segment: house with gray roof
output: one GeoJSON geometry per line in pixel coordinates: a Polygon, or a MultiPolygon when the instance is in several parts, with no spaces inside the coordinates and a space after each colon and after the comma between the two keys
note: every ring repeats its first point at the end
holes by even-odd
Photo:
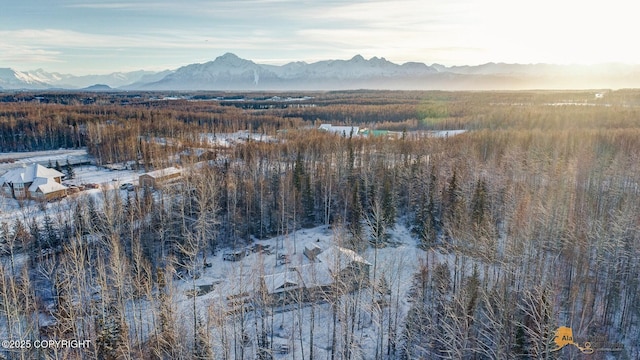
{"type": "Polygon", "coordinates": [[[62,185],[61,181],[64,174],[54,169],[47,168],[41,165],[34,163],[35,164],[26,165],[10,170],[0,177],[0,182],[5,195],[18,199],[52,200],[63,197],[67,195],[67,187],[62,185]]]}
{"type": "MultiPolygon", "coordinates": [[[[308,301],[312,299],[318,299],[325,298],[336,292],[342,293],[354,291],[363,287],[369,286],[371,264],[361,256],[351,250],[336,246],[332,246],[309,259],[316,262],[290,268],[283,272],[262,276],[261,281],[261,287],[273,304],[287,304],[299,301],[308,301]]],[[[314,253],[318,250],[314,249],[314,253]]]]}

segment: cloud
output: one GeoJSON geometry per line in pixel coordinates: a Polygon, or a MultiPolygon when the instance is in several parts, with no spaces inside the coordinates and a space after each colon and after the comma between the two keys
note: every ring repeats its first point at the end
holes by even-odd
{"type": "Polygon", "coordinates": [[[144,4],[126,3],[115,2],[113,3],[86,3],[66,5],[66,7],[71,8],[96,9],[142,9],[143,5],[145,7],[148,5],[144,4]]]}
{"type": "Polygon", "coordinates": [[[74,69],[79,62],[89,68],[101,58],[109,59],[105,66],[129,66],[160,67],[164,64],[179,65],[207,61],[229,50],[251,60],[275,63],[304,60],[308,62],[334,58],[347,59],[358,53],[366,57],[381,56],[395,62],[419,61],[447,64],[476,64],[486,62],[579,62],[640,60],[640,51],[630,44],[629,35],[634,33],[635,13],[623,0],[610,0],[606,7],[596,2],[541,0],[537,3],[500,0],[475,1],[471,0],[398,0],[394,1],[370,0],[235,0],[191,0],[187,2],[156,0],[125,1],[121,0],[68,0],[52,2],[43,7],[42,0],[23,0],[3,9],[0,20],[4,25],[0,31],[0,57],[5,63],[22,65],[24,58],[39,62],[61,62],[74,69]]]}
{"type": "Polygon", "coordinates": [[[241,39],[233,38],[228,34],[224,37],[209,36],[205,34],[199,34],[183,31],[162,30],[157,32],[139,33],[128,35],[115,35],[87,33],[61,29],[23,29],[19,30],[0,31],[0,43],[7,47],[18,47],[22,46],[32,48],[53,49],[57,48],[70,49],[120,49],[133,48],[138,49],[142,48],[173,49],[199,49],[205,46],[236,46],[244,44],[241,39]]]}
{"type": "Polygon", "coordinates": [[[34,29],[0,30],[0,62],[7,64],[16,64],[23,70],[30,68],[42,67],[48,64],[58,64],[56,71],[67,72],[76,71],[90,72],[90,67],[101,69],[110,67],[115,70],[125,68],[165,69],[174,68],[196,62],[206,62],[228,51],[242,52],[239,55],[258,60],[260,53],[269,53],[275,48],[284,51],[299,51],[300,47],[292,46],[286,39],[271,37],[269,33],[254,34],[250,36],[240,35],[232,31],[218,32],[210,34],[187,30],[173,30],[164,28],[159,30],[151,29],[144,33],[133,33],[129,35],[117,35],[90,33],[61,29],[34,29]]]}
{"type": "Polygon", "coordinates": [[[62,62],[59,58],[60,52],[53,50],[47,50],[35,48],[27,46],[17,46],[0,43],[0,63],[57,63],[62,62]]]}

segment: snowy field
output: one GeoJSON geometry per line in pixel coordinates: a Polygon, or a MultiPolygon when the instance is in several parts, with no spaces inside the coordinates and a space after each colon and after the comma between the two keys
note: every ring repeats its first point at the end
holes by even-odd
{"type": "Polygon", "coordinates": [[[37,163],[41,165],[46,166],[50,163],[55,166],[56,160],[62,167],[69,161],[72,165],[81,163],[90,162],[90,157],[85,149],[60,149],[58,150],[41,151],[31,152],[18,152],[0,153],[0,174],[14,168],[33,163],[37,163]]]}
{"type": "Polygon", "coordinates": [[[98,184],[102,187],[112,187],[120,184],[127,183],[137,184],[139,176],[146,172],[143,170],[112,170],[105,168],[92,165],[84,165],[82,166],[74,167],[75,178],[71,180],[65,180],[64,184],[74,185],[87,184],[91,183],[98,184]]]}

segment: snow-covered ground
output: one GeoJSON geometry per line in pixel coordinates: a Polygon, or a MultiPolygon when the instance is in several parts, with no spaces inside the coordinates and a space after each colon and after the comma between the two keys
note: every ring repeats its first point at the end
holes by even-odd
{"type": "Polygon", "coordinates": [[[144,173],[143,169],[138,171],[130,170],[110,170],[105,168],[92,165],[84,165],[74,167],[74,179],[62,181],[66,185],[96,184],[100,187],[96,189],[89,189],[69,196],[58,201],[46,202],[39,202],[31,200],[26,200],[20,201],[0,194],[0,222],[5,222],[10,224],[17,218],[25,221],[29,221],[34,218],[41,219],[44,217],[45,211],[51,216],[55,215],[59,216],[70,211],[71,205],[77,197],[86,196],[90,196],[99,197],[101,189],[114,189],[125,183],[137,184],[140,173],[144,173]]]}
{"type": "MultiPolygon", "coordinates": [[[[218,283],[217,292],[222,292],[226,295],[231,295],[237,288],[236,284],[238,276],[254,277],[256,270],[266,275],[285,271],[289,268],[312,263],[303,253],[304,247],[308,244],[316,244],[322,249],[326,249],[333,245],[341,245],[341,235],[326,226],[321,226],[309,229],[302,229],[286,236],[254,241],[256,243],[270,248],[271,254],[249,252],[242,260],[235,262],[222,260],[224,251],[220,251],[214,256],[209,256],[206,261],[213,265],[206,269],[195,282],[196,286],[218,283]],[[277,259],[278,254],[286,254],[292,261],[287,264],[278,264],[277,259]]],[[[405,226],[397,225],[390,232],[394,246],[377,249],[377,270],[379,274],[393,268],[402,272],[401,278],[405,279],[415,272],[418,258],[426,256],[426,252],[416,248],[416,241],[405,226]]],[[[361,255],[372,264],[374,263],[375,249],[369,248],[361,255]]],[[[192,286],[191,281],[184,283],[185,290],[189,290],[192,286]]],[[[211,296],[202,296],[201,299],[205,299],[211,296]]]]}
{"type": "MultiPolygon", "coordinates": [[[[249,252],[242,260],[235,262],[223,260],[223,250],[215,256],[209,256],[207,262],[211,265],[194,280],[186,276],[184,280],[175,281],[177,292],[174,299],[178,312],[177,317],[188,323],[193,321],[193,289],[206,289],[204,294],[195,297],[197,311],[204,318],[219,311],[229,310],[225,306],[234,295],[252,291],[260,276],[282,272],[293,267],[313,263],[302,252],[307,244],[316,244],[323,250],[333,245],[340,245],[343,234],[326,226],[321,226],[309,229],[301,229],[287,236],[255,241],[270,248],[271,254],[249,252]],[[278,264],[277,258],[278,254],[288,254],[291,262],[284,265],[278,264]]],[[[412,276],[416,271],[421,258],[441,261],[451,261],[448,255],[437,253],[430,254],[416,247],[417,241],[404,225],[400,224],[390,231],[390,241],[394,245],[379,249],[369,248],[361,255],[372,264],[370,277],[385,277],[392,292],[391,298],[394,308],[397,297],[398,319],[403,319],[409,308],[408,296],[412,283],[412,276]]],[[[331,304],[322,302],[312,304],[306,303],[299,309],[297,305],[286,308],[277,308],[273,317],[273,333],[270,327],[267,334],[277,348],[281,344],[289,348],[289,354],[275,354],[276,359],[302,358],[304,347],[305,357],[309,357],[311,312],[313,308],[315,318],[314,341],[314,358],[323,359],[330,357],[332,315],[331,304]],[[299,331],[302,323],[302,335],[299,331]]],[[[363,306],[358,317],[360,323],[355,333],[356,352],[362,354],[356,358],[372,358],[375,352],[377,328],[376,312],[372,308],[371,287],[344,297],[360,297],[363,306]]],[[[250,337],[255,340],[254,312],[248,311],[244,317],[250,337]]],[[[211,330],[212,345],[222,352],[217,328],[211,330]]],[[[240,314],[226,315],[229,322],[239,321],[240,314]]],[[[250,353],[256,349],[255,342],[244,349],[250,353]]],[[[383,316],[388,316],[387,308],[383,308],[383,316]]],[[[384,327],[389,326],[386,317],[384,327]]]]}
{"type": "Polygon", "coordinates": [[[454,136],[459,135],[466,132],[468,130],[437,130],[435,131],[431,131],[427,132],[428,136],[432,137],[441,138],[451,137],[454,136]]]}
{"type": "Polygon", "coordinates": [[[74,179],[64,181],[65,184],[74,185],[87,184],[91,183],[98,184],[102,187],[107,186],[111,186],[126,183],[138,184],[139,175],[146,172],[143,170],[112,170],[105,168],[92,165],[82,166],[74,167],[74,179]]]}
{"type": "Polygon", "coordinates": [[[62,166],[66,165],[68,160],[72,165],[75,164],[89,162],[90,158],[85,148],[81,149],[64,149],[43,151],[27,152],[18,152],[0,153],[0,174],[14,168],[33,163],[37,163],[46,166],[50,163],[55,166],[56,160],[62,166]]]}
{"type": "Polygon", "coordinates": [[[239,131],[234,133],[215,133],[217,134],[209,133],[201,134],[201,140],[211,145],[225,147],[230,147],[240,143],[243,143],[247,141],[257,141],[270,142],[276,140],[273,136],[256,133],[252,133],[248,131],[239,131]]]}

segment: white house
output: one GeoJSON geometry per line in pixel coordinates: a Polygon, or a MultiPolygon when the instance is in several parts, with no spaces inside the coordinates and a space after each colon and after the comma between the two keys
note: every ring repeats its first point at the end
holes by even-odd
{"type": "Polygon", "coordinates": [[[5,194],[18,199],[30,198],[44,200],[49,200],[63,197],[67,195],[67,187],[61,184],[61,180],[64,174],[54,169],[47,168],[41,165],[35,163],[30,165],[24,165],[18,168],[10,170],[0,177],[0,181],[5,194]]]}

